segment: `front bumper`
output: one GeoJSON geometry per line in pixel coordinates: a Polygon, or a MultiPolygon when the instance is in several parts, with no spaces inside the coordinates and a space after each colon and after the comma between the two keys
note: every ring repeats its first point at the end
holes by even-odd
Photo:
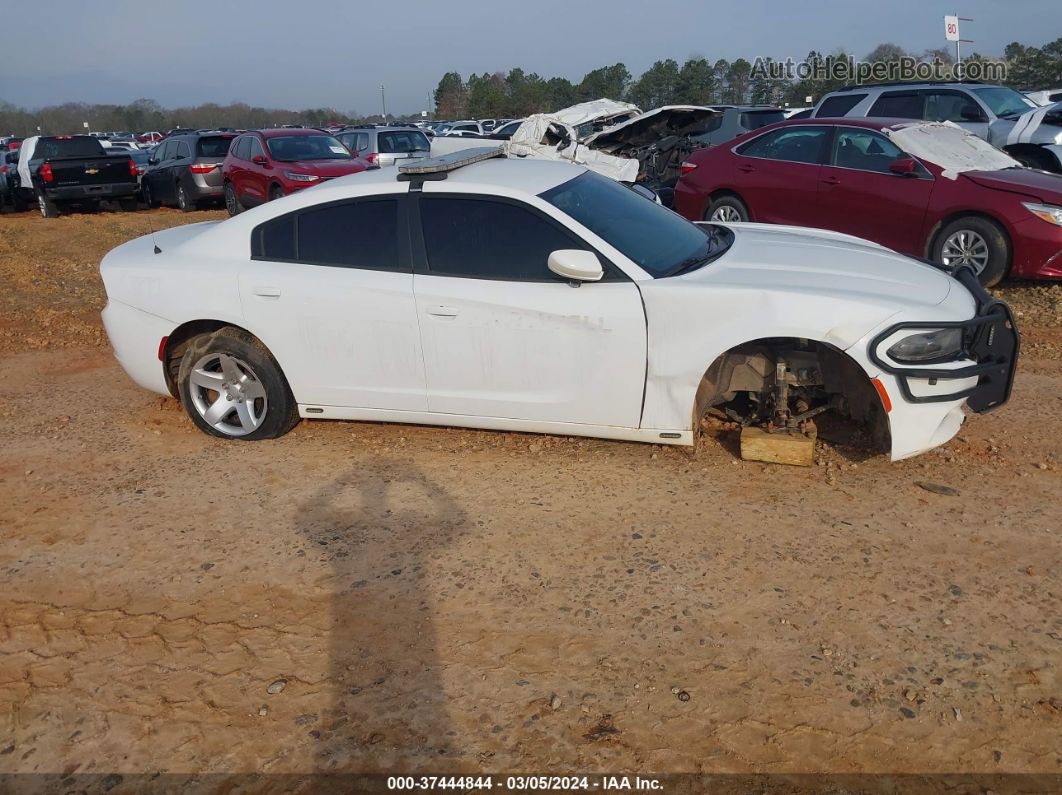
{"type": "Polygon", "coordinates": [[[1020,348],[1020,337],[1012,314],[1007,304],[994,298],[981,286],[974,271],[966,265],[956,269],[952,274],[973,296],[977,307],[974,317],[961,321],[939,321],[935,322],[907,321],[892,325],[875,336],[868,348],[868,357],[877,367],[893,376],[905,401],[913,404],[954,402],[963,399],[972,411],[982,413],[993,410],[1006,403],[1010,396],[1020,348]],[[934,330],[943,328],[959,328],[963,330],[966,350],[965,358],[975,364],[957,367],[934,367],[932,362],[916,367],[898,365],[879,352],[887,340],[901,330],[934,330]],[[915,395],[908,379],[928,380],[931,385],[941,381],[960,380],[977,378],[976,384],[955,391],[915,395]]]}

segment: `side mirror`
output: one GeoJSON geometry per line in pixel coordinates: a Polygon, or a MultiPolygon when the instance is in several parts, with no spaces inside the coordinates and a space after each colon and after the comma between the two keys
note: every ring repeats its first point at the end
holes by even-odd
{"type": "Polygon", "coordinates": [[[913,158],[900,156],[889,164],[889,170],[894,174],[900,176],[912,176],[916,174],[917,168],[917,163],[913,158]]]}
{"type": "Polygon", "coordinates": [[[267,166],[268,162],[267,158],[263,155],[257,155],[252,158],[252,162],[258,165],[267,166]]]}
{"type": "Polygon", "coordinates": [[[575,281],[600,281],[604,274],[602,266],[596,254],[590,251],[570,249],[552,251],[548,259],[548,266],[549,270],[565,279],[575,281]]]}
{"type": "Polygon", "coordinates": [[[640,183],[634,183],[629,186],[632,191],[641,196],[655,203],[658,203],[658,195],[656,191],[640,183]]]}
{"type": "Polygon", "coordinates": [[[965,121],[976,122],[986,122],[987,119],[982,111],[978,108],[970,105],[967,105],[961,108],[960,115],[961,119],[965,121]]]}
{"type": "Polygon", "coordinates": [[[157,157],[151,157],[147,160],[148,165],[156,165],[160,162],[159,161],[157,157]]]}

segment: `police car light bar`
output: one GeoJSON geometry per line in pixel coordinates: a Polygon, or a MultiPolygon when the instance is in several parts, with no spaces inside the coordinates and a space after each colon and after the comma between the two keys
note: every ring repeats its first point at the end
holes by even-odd
{"type": "Polygon", "coordinates": [[[424,176],[436,174],[444,174],[462,167],[493,158],[504,156],[503,148],[499,147],[476,147],[462,150],[441,156],[418,160],[414,163],[398,165],[400,174],[412,176],[424,176]]]}

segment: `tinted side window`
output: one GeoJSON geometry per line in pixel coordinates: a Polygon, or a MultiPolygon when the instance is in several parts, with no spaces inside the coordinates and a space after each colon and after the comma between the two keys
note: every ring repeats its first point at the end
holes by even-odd
{"type": "Polygon", "coordinates": [[[854,94],[844,94],[826,98],[816,112],[814,116],[831,118],[836,117],[843,117],[862,100],[867,97],[867,93],[856,93],[854,94]]]}
{"type": "Polygon", "coordinates": [[[361,152],[368,150],[369,146],[369,135],[366,133],[358,133],[356,137],[356,151],[361,152]]]}
{"type": "Polygon", "coordinates": [[[328,206],[299,213],[297,223],[297,259],[302,262],[346,267],[393,271],[402,269],[399,262],[397,213],[398,203],[394,198],[328,206]]]}
{"type": "Polygon", "coordinates": [[[825,142],[828,136],[828,127],[798,126],[773,131],[751,141],[739,148],[738,153],[742,155],[782,161],[813,164],[820,163],[825,142]]]}
{"type": "Polygon", "coordinates": [[[699,131],[699,133],[709,133],[720,129],[723,123],[724,117],[724,113],[720,112],[718,114],[711,117],[706,121],[704,125],[699,131]]]}
{"type": "Polygon", "coordinates": [[[740,115],[739,124],[741,128],[750,131],[785,120],[785,113],[781,111],[753,111],[751,112],[745,112],[740,115]]]}
{"type": "Polygon", "coordinates": [[[518,205],[487,200],[425,197],[420,203],[422,223],[429,268],[432,274],[517,281],[552,281],[560,279],[547,268],[549,254],[558,249],[588,249],[586,245],[528,209],[518,205]]]}
{"type": "Polygon", "coordinates": [[[931,121],[988,121],[984,113],[974,101],[962,93],[953,91],[943,91],[939,92],[925,92],[925,110],[924,119],[931,121]]]}
{"type": "Polygon", "coordinates": [[[252,233],[252,257],[275,260],[295,260],[295,214],[289,214],[262,224],[254,229],[252,233]]]}
{"type": "Polygon", "coordinates": [[[870,110],[868,115],[874,117],[917,119],[924,119],[923,111],[924,97],[914,92],[885,92],[879,97],[870,110]]]}
{"type": "Polygon", "coordinates": [[[236,157],[242,160],[247,160],[250,146],[250,136],[245,136],[240,138],[234,151],[236,157]]]}
{"type": "Polygon", "coordinates": [[[180,141],[177,145],[177,150],[175,156],[177,159],[190,157],[190,148],[187,141],[180,141]]]}

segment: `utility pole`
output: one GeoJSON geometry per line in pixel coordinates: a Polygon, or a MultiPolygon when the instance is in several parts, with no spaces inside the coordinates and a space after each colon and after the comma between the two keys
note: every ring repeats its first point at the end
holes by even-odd
{"type": "Polygon", "coordinates": [[[381,83],[380,89],[381,93],[381,97],[383,118],[384,123],[386,123],[387,119],[386,103],[385,90],[385,86],[381,83]]]}

